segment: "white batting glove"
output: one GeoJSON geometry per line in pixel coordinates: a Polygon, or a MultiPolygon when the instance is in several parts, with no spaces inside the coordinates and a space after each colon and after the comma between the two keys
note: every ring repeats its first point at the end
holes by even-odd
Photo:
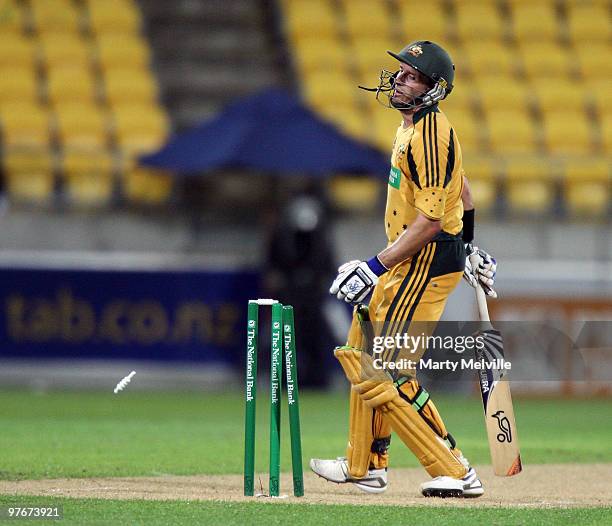
{"type": "Polygon", "coordinates": [[[463,277],[471,286],[475,288],[479,282],[485,293],[485,294],[493,298],[497,298],[497,293],[493,288],[495,280],[497,265],[496,260],[485,251],[471,244],[466,244],[466,262],[463,277]],[[475,269],[472,267],[469,256],[474,253],[477,253],[481,259],[479,266],[475,269]]]}
{"type": "Polygon", "coordinates": [[[357,303],[363,301],[376,285],[379,277],[387,270],[376,257],[368,261],[351,260],[338,268],[338,275],[332,284],[329,291],[331,295],[335,295],[338,299],[343,300],[348,303],[357,303]]]}

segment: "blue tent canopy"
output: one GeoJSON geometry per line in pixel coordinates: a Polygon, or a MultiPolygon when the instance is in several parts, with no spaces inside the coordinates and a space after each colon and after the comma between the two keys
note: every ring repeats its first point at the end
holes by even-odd
{"type": "Polygon", "coordinates": [[[225,168],[254,169],[286,175],[304,175],[320,177],[335,173],[367,173],[385,176],[388,171],[388,161],[382,153],[375,149],[345,136],[332,125],[324,121],[304,106],[296,97],[281,89],[273,88],[232,103],[216,117],[190,130],[172,137],[159,151],[142,157],[139,161],[145,165],[166,169],[185,175],[225,168]]]}

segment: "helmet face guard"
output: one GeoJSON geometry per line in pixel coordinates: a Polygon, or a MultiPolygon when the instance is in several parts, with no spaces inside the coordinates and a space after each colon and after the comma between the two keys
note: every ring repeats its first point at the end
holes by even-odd
{"type": "Polygon", "coordinates": [[[382,69],[379,78],[379,84],[377,88],[366,88],[360,85],[359,87],[368,91],[376,92],[376,98],[379,103],[385,107],[400,110],[413,110],[434,105],[439,101],[445,98],[447,92],[440,82],[436,82],[432,88],[415,97],[410,102],[399,102],[394,100],[396,93],[396,80],[399,70],[394,72],[382,69]]]}

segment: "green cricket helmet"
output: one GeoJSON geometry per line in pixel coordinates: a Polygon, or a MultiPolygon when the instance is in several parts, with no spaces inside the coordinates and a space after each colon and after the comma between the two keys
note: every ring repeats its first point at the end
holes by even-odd
{"type": "Polygon", "coordinates": [[[389,55],[401,62],[411,66],[431,81],[431,88],[408,103],[399,103],[393,100],[395,93],[395,79],[399,71],[393,72],[382,70],[377,88],[361,88],[370,91],[375,91],[377,99],[384,105],[396,109],[412,109],[430,106],[447,97],[453,88],[454,74],[455,67],[450,56],[441,46],[428,40],[419,40],[406,45],[399,53],[388,51],[389,55]],[[380,100],[381,95],[385,97],[386,101],[380,100]]]}

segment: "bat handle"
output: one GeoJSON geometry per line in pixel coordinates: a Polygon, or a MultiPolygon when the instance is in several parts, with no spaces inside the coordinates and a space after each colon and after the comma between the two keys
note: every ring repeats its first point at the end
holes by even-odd
{"type": "MultiPolygon", "coordinates": [[[[480,320],[483,321],[489,322],[490,320],[487,303],[486,295],[478,280],[476,285],[475,290],[479,313],[480,320]]],[[[482,258],[476,253],[474,253],[469,256],[470,264],[472,265],[472,269],[476,269],[480,265],[482,258]]]]}

